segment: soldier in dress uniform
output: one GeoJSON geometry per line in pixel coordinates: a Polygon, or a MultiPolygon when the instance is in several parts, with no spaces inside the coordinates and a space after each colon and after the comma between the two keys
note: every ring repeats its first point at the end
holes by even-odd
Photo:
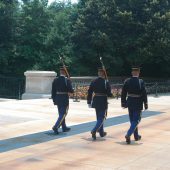
{"type": "Polygon", "coordinates": [[[140,67],[133,67],[132,70],[132,77],[125,80],[122,90],[121,97],[121,106],[124,108],[128,108],[129,114],[130,124],[131,124],[129,129],[125,137],[127,145],[131,143],[131,139],[130,138],[133,133],[134,135],[135,142],[141,139],[141,137],[138,133],[138,125],[141,120],[141,115],[143,108],[143,103],[144,105],[145,110],[148,109],[148,104],[147,95],[144,82],[142,79],[139,79],[140,69],[140,67]]]}
{"type": "Polygon", "coordinates": [[[70,79],[69,80],[66,76],[66,72],[64,68],[62,66],[60,69],[60,76],[54,79],[53,83],[52,84],[52,93],[51,91],[52,98],[54,105],[57,105],[58,109],[59,116],[57,121],[53,127],[53,131],[57,134],[59,133],[58,130],[58,129],[61,125],[62,127],[63,132],[66,132],[72,129],[66,126],[65,118],[67,114],[69,106],[69,93],[74,93],[70,79]]]}
{"type": "Polygon", "coordinates": [[[107,114],[108,104],[107,97],[111,97],[112,96],[111,89],[109,82],[105,80],[105,74],[103,69],[101,68],[99,68],[98,71],[98,78],[91,82],[90,86],[88,90],[87,103],[89,106],[90,107],[95,108],[96,112],[97,122],[94,128],[93,128],[91,132],[92,136],[93,139],[96,140],[96,132],[99,132],[100,136],[102,137],[106,136],[107,133],[105,132],[103,127],[104,119],[106,118],[107,114]]]}

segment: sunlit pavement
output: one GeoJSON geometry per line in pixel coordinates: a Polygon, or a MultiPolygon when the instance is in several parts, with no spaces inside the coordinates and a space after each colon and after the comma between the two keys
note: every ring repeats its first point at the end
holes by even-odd
{"type": "Polygon", "coordinates": [[[95,114],[94,110],[87,107],[86,101],[74,102],[70,99],[70,107],[68,115],[66,119],[67,125],[71,127],[71,131],[66,133],[61,132],[59,135],[54,135],[51,129],[57,118],[57,109],[50,99],[29,100],[17,101],[16,100],[0,102],[0,170],[54,170],[73,169],[84,170],[95,169],[99,170],[112,169],[120,169],[135,170],[139,169],[144,170],[170,170],[170,96],[162,96],[157,98],[153,97],[149,97],[149,110],[143,112],[143,118],[139,127],[140,134],[142,135],[142,141],[135,142],[132,136],[132,144],[128,145],[125,143],[124,136],[129,126],[127,111],[120,107],[120,100],[113,99],[109,100],[108,118],[105,122],[105,130],[109,134],[104,138],[100,138],[98,135],[96,141],[92,141],[90,131],[95,123],[95,114]]]}

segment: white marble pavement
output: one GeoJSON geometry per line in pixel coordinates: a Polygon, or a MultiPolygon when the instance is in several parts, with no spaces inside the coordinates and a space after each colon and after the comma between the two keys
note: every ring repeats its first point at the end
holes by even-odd
{"type": "Polygon", "coordinates": [[[42,170],[65,169],[125,169],[129,170],[138,169],[158,170],[159,169],[170,169],[170,103],[170,96],[164,96],[156,98],[149,96],[149,111],[143,113],[143,118],[139,128],[142,136],[142,140],[138,142],[132,141],[132,145],[127,145],[124,141],[124,135],[129,126],[127,114],[127,110],[120,109],[120,100],[109,100],[109,107],[108,118],[105,124],[108,135],[104,138],[97,138],[97,141],[92,141],[89,131],[95,122],[95,113],[93,109],[89,109],[84,101],[77,103],[70,101],[70,109],[67,118],[67,124],[72,127],[72,131],[68,133],[62,133],[58,136],[53,136],[51,129],[57,117],[56,108],[50,99],[24,100],[20,101],[14,101],[16,100],[0,102],[0,169],[29,170],[40,169],[42,170]]]}

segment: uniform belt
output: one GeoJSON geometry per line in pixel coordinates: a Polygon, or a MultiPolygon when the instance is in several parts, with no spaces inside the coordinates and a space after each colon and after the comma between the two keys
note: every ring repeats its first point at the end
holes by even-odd
{"type": "Polygon", "coordinates": [[[68,94],[68,92],[56,92],[56,94],[68,94]]]}
{"type": "Polygon", "coordinates": [[[142,96],[141,95],[133,94],[128,94],[128,97],[134,97],[138,98],[142,96]]]}
{"type": "Polygon", "coordinates": [[[95,96],[108,96],[106,94],[102,93],[95,93],[95,96]]]}

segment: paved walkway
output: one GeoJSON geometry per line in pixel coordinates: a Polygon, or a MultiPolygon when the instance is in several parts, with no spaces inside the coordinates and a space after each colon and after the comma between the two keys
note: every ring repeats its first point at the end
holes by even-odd
{"type": "Polygon", "coordinates": [[[144,112],[142,121],[140,125],[140,132],[142,136],[142,140],[138,142],[132,141],[132,145],[126,145],[124,138],[125,133],[129,126],[127,111],[120,108],[120,100],[109,100],[109,109],[108,118],[105,122],[105,129],[109,134],[104,138],[97,137],[97,141],[92,141],[91,136],[89,132],[95,123],[95,114],[94,110],[88,108],[85,101],[77,103],[70,101],[70,109],[67,118],[67,124],[73,129],[67,133],[60,133],[58,136],[54,135],[51,129],[57,117],[56,108],[49,99],[17,101],[8,101],[0,102],[0,169],[13,170],[58,170],[69,169],[86,170],[95,169],[99,170],[112,169],[119,169],[134,170],[138,169],[159,170],[170,170],[170,100],[170,96],[163,96],[158,98],[149,97],[149,110],[144,112]]]}

